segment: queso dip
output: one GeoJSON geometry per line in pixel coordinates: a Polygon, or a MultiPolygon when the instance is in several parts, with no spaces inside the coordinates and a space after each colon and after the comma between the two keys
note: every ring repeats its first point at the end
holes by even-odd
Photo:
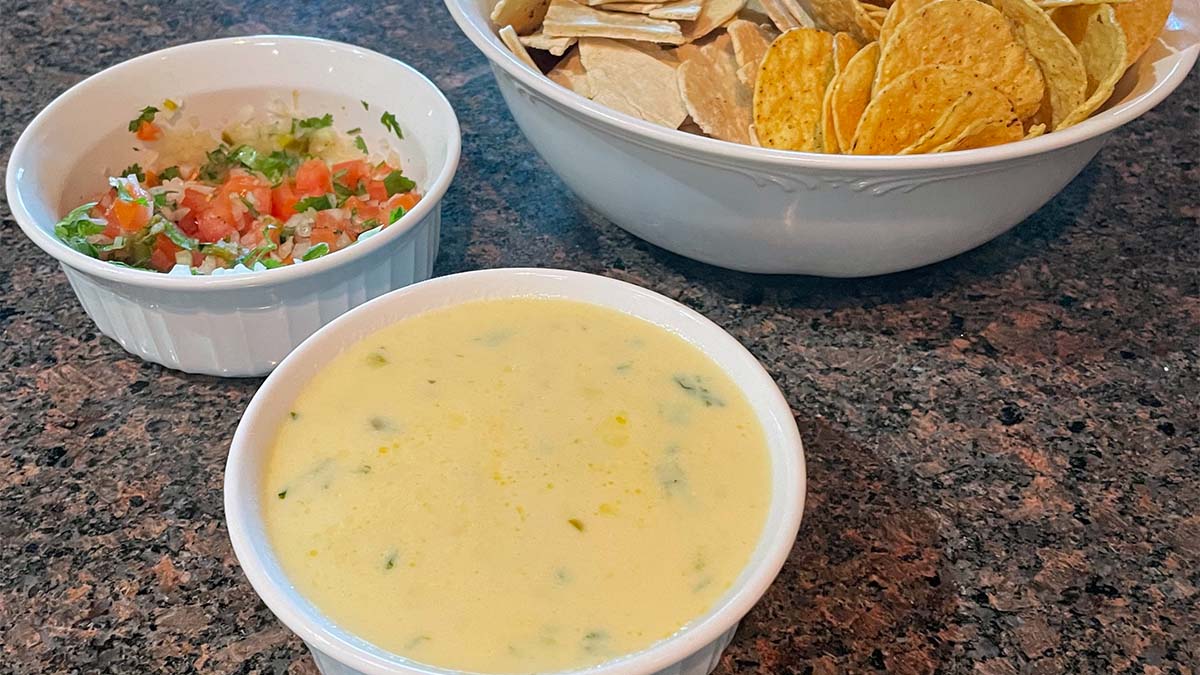
{"type": "Polygon", "coordinates": [[[739,389],[701,351],[656,325],[605,308],[557,299],[518,298],[471,302],[409,318],[368,336],[331,361],[303,388],[282,424],[267,462],[261,497],[266,530],[280,563],[297,590],[342,628],[386,650],[435,666],[490,673],[548,672],[591,665],[647,647],[704,614],[734,583],[758,543],[770,499],[769,459],[763,430],[739,389]]]}

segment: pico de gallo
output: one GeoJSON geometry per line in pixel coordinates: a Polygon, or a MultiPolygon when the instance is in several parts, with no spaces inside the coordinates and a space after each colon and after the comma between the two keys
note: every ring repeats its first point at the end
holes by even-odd
{"type": "MultiPolygon", "coordinates": [[[[252,143],[239,143],[226,131],[217,145],[203,155],[205,161],[142,167],[135,163],[108,180],[109,188],[102,196],[71,211],[55,228],[56,235],[75,250],[110,263],[160,272],[184,269],[194,274],[208,274],[220,269],[262,270],[312,260],[348,247],[364,235],[394,223],[421,200],[416,186],[393,161],[370,161],[360,128],[338,133],[330,114],[320,117],[295,118],[257,130],[252,143]],[[327,151],[337,145],[340,152],[327,151]]],[[[151,148],[169,132],[154,120],[159,109],[147,106],[128,129],[151,148]]],[[[393,115],[385,112],[381,122],[387,130],[403,137],[393,115]]]]}

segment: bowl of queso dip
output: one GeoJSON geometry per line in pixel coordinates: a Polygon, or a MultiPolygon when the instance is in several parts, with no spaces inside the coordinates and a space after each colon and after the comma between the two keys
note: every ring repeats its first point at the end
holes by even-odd
{"type": "Polygon", "coordinates": [[[505,269],[457,274],[410,286],[365,304],[320,330],[283,361],[251,401],[235,435],[227,465],[224,498],[231,541],[247,577],[274,614],[305,641],[326,673],[550,673],[707,675],[741,620],[777,575],[794,543],[803,509],[805,478],[802,445],[788,405],[767,372],[736,340],[699,314],[651,291],[604,277],[555,270],[505,269]]]}

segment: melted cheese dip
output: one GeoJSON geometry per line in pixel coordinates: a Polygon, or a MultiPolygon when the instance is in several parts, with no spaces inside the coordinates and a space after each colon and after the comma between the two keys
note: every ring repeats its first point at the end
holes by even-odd
{"type": "Polygon", "coordinates": [[[524,298],[473,302],[414,317],[379,331],[344,351],[308,383],[278,433],[262,484],[263,515],[272,546],[294,586],[335,623],[382,648],[434,666],[492,673],[546,672],[587,666],[645,648],[702,615],[727,591],[747,563],[764,524],[770,496],[769,460],[764,433],[740,391],[707,357],[682,339],[652,324],[605,308],[563,300],[524,298]]]}

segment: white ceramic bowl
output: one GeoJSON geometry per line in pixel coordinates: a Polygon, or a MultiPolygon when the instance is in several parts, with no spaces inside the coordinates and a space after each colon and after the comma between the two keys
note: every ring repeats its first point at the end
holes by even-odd
{"type": "Polygon", "coordinates": [[[268,373],[289,351],[327,322],[358,304],[401,286],[428,278],[438,249],[440,202],[458,167],[461,140],[456,115],[437,87],[413,68],[386,56],[350,45],[310,38],[282,36],[256,36],[193,43],[148,54],[114,66],[75,85],[45,108],[25,130],[13,150],[7,172],[6,193],[15,219],[31,240],[59,261],[86,312],[103,332],[139,357],[184,371],[225,376],[253,376],[268,373]],[[248,103],[260,110],[274,100],[290,101],[295,90],[302,114],[333,114],[338,129],[362,127],[370,148],[379,154],[390,145],[424,197],[400,222],[340,252],[302,264],[244,275],[178,277],[118,267],[73,251],[55,237],[52,226],[70,209],[93,198],[106,187],[107,169],[117,171],[138,159],[126,126],[142,107],[168,98],[184,102],[185,118],[197,117],[204,126],[219,128],[248,103]],[[378,119],[384,109],[395,114],[406,136],[401,142],[384,130],[378,119]],[[370,111],[364,110],[359,100],[369,101],[370,111]]]}
{"type": "Polygon", "coordinates": [[[265,459],[279,427],[305,383],[343,349],[387,325],[429,310],[478,299],[523,296],[559,297],[608,307],[651,322],[681,336],[708,355],[744,392],[764,429],[771,457],[772,495],[765,527],[746,569],[713,608],[680,633],[645,650],[602,665],[572,672],[590,675],[705,675],[713,669],[741,619],[775,578],[791,550],[800,523],[805,493],[805,468],[801,441],[788,404],[767,372],[733,337],[699,314],[656,293],[614,279],[574,272],[534,269],[496,269],[439,277],[386,295],[344,315],[309,338],[270,375],[248,406],[233,440],[225,475],[225,512],[233,548],[251,584],[278,618],[307,643],[323,673],[451,674],[457,672],[419,664],[384,651],[341,630],[301,596],[289,582],[269,546],[260,515],[259,488],[265,459]]]}
{"type": "Polygon", "coordinates": [[[587,204],[631,233],[684,256],[742,271],[849,277],[880,274],[912,268],[949,258],[998,236],[1035,212],[1080,172],[1113,130],[1149,110],[1178,86],[1190,70],[1200,49],[1200,9],[1194,0],[1177,3],[1165,34],[1124,78],[1109,108],[1075,127],[1034,139],[997,147],[925,156],[844,156],[789,152],[738,145],[663,128],[606,108],[557,85],[522,64],[501,43],[487,19],[494,0],[444,0],[459,26],[491,62],[499,88],[523,134],[563,181],[587,204]]]}

